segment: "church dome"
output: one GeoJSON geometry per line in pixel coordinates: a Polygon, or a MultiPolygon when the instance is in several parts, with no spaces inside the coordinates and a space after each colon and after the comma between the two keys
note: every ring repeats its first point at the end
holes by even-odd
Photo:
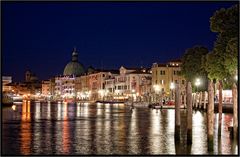
{"type": "Polygon", "coordinates": [[[82,75],[84,72],[84,68],[82,64],[78,62],[78,52],[77,54],[76,50],[75,48],[72,54],[72,61],[67,64],[64,69],[63,75],[82,75]]]}

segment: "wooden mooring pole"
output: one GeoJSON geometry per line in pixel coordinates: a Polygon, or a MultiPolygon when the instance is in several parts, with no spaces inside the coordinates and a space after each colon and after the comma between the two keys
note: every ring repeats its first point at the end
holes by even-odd
{"type": "Polygon", "coordinates": [[[187,95],[186,99],[187,103],[186,101],[187,105],[187,144],[191,144],[192,142],[192,91],[191,82],[188,82],[187,85],[187,95]]]}
{"type": "Polygon", "coordinates": [[[218,110],[219,115],[218,130],[218,136],[222,137],[221,136],[221,132],[222,122],[222,81],[219,81],[219,107],[218,105],[219,112],[218,110]]]}
{"type": "Polygon", "coordinates": [[[207,116],[207,125],[208,141],[208,150],[212,152],[213,150],[213,130],[214,114],[214,95],[213,82],[209,80],[208,83],[208,99],[207,116]]]}
{"type": "Polygon", "coordinates": [[[175,97],[175,141],[180,141],[180,108],[181,102],[180,91],[179,84],[176,84],[175,97]]]}
{"type": "Polygon", "coordinates": [[[237,139],[238,137],[238,106],[237,102],[238,104],[237,99],[237,87],[235,83],[233,83],[232,91],[233,105],[233,135],[234,139],[237,139]]]}

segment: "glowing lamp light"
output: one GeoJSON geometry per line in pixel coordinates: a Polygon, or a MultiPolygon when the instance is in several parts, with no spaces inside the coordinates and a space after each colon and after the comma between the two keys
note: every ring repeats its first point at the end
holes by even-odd
{"type": "Polygon", "coordinates": [[[238,80],[238,75],[236,75],[235,78],[235,80],[238,80]]]}
{"type": "Polygon", "coordinates": [[[197,78],[195,84],[197,86],[201,85],[199,84],[201,83],[199,78],[197,78]]]}
{"type": "Polygon", "coordinates": [[[175,86],[173,82],[170,83],[170,88],[171,90],[175,88],[175,86]]]}
{"type": "Polygon", "coordinates": [[[12,110],[16,111],[14,110],[16,110],[16,105],[12,105],[12,110]]]}
{"type": "Polygon", "coordinates": [[[160,86],[159,85],[155,85],[153,86],[155,91],[160,91],[160,86]]]}

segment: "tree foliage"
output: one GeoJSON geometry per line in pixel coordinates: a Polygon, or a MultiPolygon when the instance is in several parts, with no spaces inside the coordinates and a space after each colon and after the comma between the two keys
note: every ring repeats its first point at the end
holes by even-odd
{"type": "Polygon", "coordinates": [[[231,78],[233,78],[236,73],[238,64],[237,60],[238,52],[238,35],[239,31],[238,26],[238,7],[239,6],[235,5],[232,7],[227,9],[223,9],[217,10],[214,14],[210,19],[210,25],[211,31],[218,33],[216,41],[214,45],[213,51],[211,53],[207,54],[205,58],[206,62],[204,65],[204,67],[207,72],[210,79],[225,80],[227,79],[232,80],[231,78]]]}
{"type": "MultiPolygon", "coordinates": [[[[205,70],[205,65],[204,67],[205,59],[205,55],[208,54],[208,49],[202,46],[195,46],[195,47],[187,49],[185,52],[185,53],[182,58],[181,72],[182,74],[186,79],[186,80],[191,82],[194,83],[196,78],[200,78],[203,85],[204,84],[205,84],[207,77],[207,73],[205,70]]],[[[204,89],[206,88],[205,86],[201,86],[200,89],[204,89]]]]}

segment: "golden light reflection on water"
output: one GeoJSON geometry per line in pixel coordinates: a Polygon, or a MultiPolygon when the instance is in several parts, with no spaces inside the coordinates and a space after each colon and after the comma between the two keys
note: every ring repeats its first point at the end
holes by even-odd
{"type": "MultiPolygon", "coordinates": [[[[236,147],[238,147],[238,144],[234,145],[235,143],[233,142],[233,147],[232,147],[233,149],[232,150],[228,147],[231,143],[230,136],[230,132],[228,131],[228,127],[233,126],[233,120],[232,116],[228,114],[229,115],[223,114],[222,117],[222,126],[221,130],[222,134],[221,135],[221,139],[218,138],[219,142],[218,140],[218,149],[220,149],[222,154],[228,154],[232,152],[233,153],[237,154],[237,150],[236,147]],[[229,134],[224,133],[222,132],[229,132],[229,134]],[[233,148],[234,146],[235,148],[233,148]]],[[[216,117],[220,116],[218,115],[220,114],[216,114],[216,117]]]]}
{"type": "Polygon", "coordinates": [[[62,104],[58,103],[57,106],[57,119],[60,120],[61,118],[61,114],[62,110],[61,112],[62,104]]]}
{"type": "MultiPolygon", "coordinates": [[[[22,112],[21,117],[20,134],[19,142],[21,154],[26,155],[36,153],[47,153],[51,154],[53,150],[57,154],[71,154],[75,153],[82,154],[86,153],[89,154],[93,153],[108,154],[112,153],[119,154],[123,153],[138,154],[144,153],[157,154],[175,154],[177,150],[175,147],[174,137],[175,117],[175,110],[157,110],[135,108],[132,112],[125,106],[119,104],[101,106],[96,104],[78,104],[74,105],[64,104],[51,104],[55,106],[48,104],[41,104],[35,103],[31,109],[30,102],[23,102],[21,108],[22,112]],[[32,116],[30,113],[32,109],[32,116]],[[45,142],[49,140],[50,142],[45,142]]],[[[232,114],[223,114],[222,131],[222,137],[218,139],[217,129],[218,119],[218,114],[215,115],[214,146],[214,153],[230,154],[237,153],[238,148],[237,142],[233,143],[229,136],[228,126],[232,126],[232,114]]],[[[207,154],[207,138],[206,113],[197,111],[193,111],[193,141],[191,150],[191,154],[207,154]]],[[[181,119],[181,139],[186,138],[186,133],[182,132],[186,126],[181,119]]],[[[186,145],[182,141],[177,152],[185,153],[186,145]]],[[[5,127],[5,132],[9,132],[7,125],[12,125],[10,121],[5,127]]],[[[181,112],[181,118],[187,115],[185,112],[181,112]]],[[[5,116],[5,122],[7,118],[11,118],[11,116],[5,116]]],[[[13,112],[12,108],[8,108],[13,112]]]]}
{"type": "Polygon", "coordinates": [[[63,153],[67,154],[71,153],[69,152],[70,150],[70,140],[69,127],[68,114],[68,107],[67,105],[69,104],[63,104],[63,128],[62,132],[63,130],[62,137],[62,145],[63,153]]]}
{"type": "Polygon", "coordinates": [[[118,116],[120,116],[119,119],[118,128],[118,132],[117,136],[118,134],[118,138],[120,141],[118,144],[120,153],[121,152],[125,152],[126,140],[126,131],[124,120],[124,115],[122,115],[126,113],[122,113],[118,116]]]}
{"type": "Polygon", "coordinates": [[[97,109],[96,107],[97,111],[97,116],[101,116],[102,114],[103,108],[102,110],[103,104],[99,103],[97,103],[97,109]]]}
{"type": "Polygon", "coordinates": [[[40,115],[41,111],[40,113],[41,104],[39,102],[35,104],[35,110],[36,108],[35,113],[35,119],[40,119],[40,115]]]}
{"type": "Polygon", "coordinates": [[[160,111],[154,110],[152,110],[151,115],[150,124],[151,122],[151,135],[152,135],[150,139],[150,143],[152,144],[152,147],[150,147],[151,152],[154,152],[154,154],[160,154],[161,149],[158,149],[161,147],[160,134],[160,111]]]}
{"type": "Polygon", "coordinates": [[[22,121],[21,128],[21,133],[20,131],[21,139],[21,147],[20,145],[21,154],[25,155],[29,155],[31,152],[31,140],[32,142],[31,134],[32,136],[31,129],[31,113],[30,109],[31,111],[31,106],[30,101],[23,102],[22,106],[22,110],[21,121],[22,121]]]}
{"type": "Polygon", "coordinates": [[[91,104],[85,103],[84,103],[82,107],[82,112],[81,112],[83,117],[88,117],[89,115],[89,105],[91,104]]]}
{"type": "Polygon", "coordinates": [[[200,111],[196,111],[196,113],[193,113],[192,124],[192,154],[206,154],[208,152],[207,149],[207,133],[206,135],[207,128],[205,124],[206,124],[206,121],[204,121],[204,115],[200,111]]]}
{"type": "Polygon", "coordinates": [[[47,106],[47,118],[50,119],[51,119],[51,103],[48,103],[47,106]]]}
{"type": "Polygon", "coordinates": [[[77,103],[77,110],[76,108],[77,117],[80,117],[81,111],[81,104],[79,103],[77,103]]]}
{"type": "Polygon", "coordinates": [[[164,149],[165,148],[163,153],[166,154],[174,154],[175,150],[175,148],[173,147],[168,147],[174,145],[175,143],[174,138],[171,138],[174,136],[175,122],[175,111],[173,110],[166,110],[162,112],[161,117],[161,121],[162,129],[160,129],[165,131],[162,134],[162,136],[166,136],[168,137],[163,139],[165,139],[164,149]]]}
{"type": "Polygon", "coordinates": [[[167,119],[166,124],[167,122],[168,132],[169,132],[173,133],[175,128],[175,111],[173,110],[168,110],[167,113],[168,111],[167,115],[167,119]]]}

